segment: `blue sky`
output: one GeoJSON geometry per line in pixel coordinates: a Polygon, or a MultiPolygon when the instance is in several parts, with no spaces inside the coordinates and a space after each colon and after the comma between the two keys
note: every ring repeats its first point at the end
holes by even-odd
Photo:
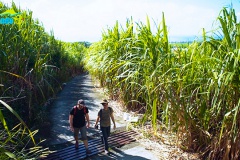
{"type": "MultiPolygon", "coordinates": [[[[149,17],[152,23],[153,31],[154,29],[153,22],[160,24],[162,17],[162,12],[164,12],[167,28],[168,26],[169,37],[175,37],[175,38],[201,35],[202,28],[204,28],[208,31],[210,31],[218,26],[214,23],[221,9],[228,6],[232,3],[238,17],[238,22],[240,18],[240,0],[12,0],[23,9],[28,9],[33,11],[33,17],[41,22],[48,33],[52,29],[56,38],[60,40],[69,42],[82,41],[96,42],[100,40],[101,38],[102,31],[109,27],[112,28],[118,19],[120,24],[125,25],[126,19],[132,17],[135,22],[141,22],[145,23],[147,15],[149,17]]],[[[11,4],[11,0],[0,0],[7,4],[11,4]]]]}

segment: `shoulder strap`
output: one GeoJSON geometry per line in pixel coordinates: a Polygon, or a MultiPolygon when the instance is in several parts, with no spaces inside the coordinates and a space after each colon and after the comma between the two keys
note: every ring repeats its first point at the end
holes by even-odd
{"type": "MultiPolygon", "coordinates": [[[[77,111],[77,107],[75,105],[74,107],[74,115],[75,115],[77,111]]],[[[84,108],[84,114],[86,114],[87,110],[86,112],[86,107],[84,105],[83,110],[84,108]]]]}
{"type": "MultiPolygon", "coordinates": [[[[104,109],[100,109],[100,119],[102,116],[102,110],[104,109]]],[[[111,107],[110,107],[108,107],[111,113],[112,109],[111,107]]]]}
{"type": "Polygon", "coordinates": [[[74,115],[75,115],[77,111],[77,107],[75,105],[74,107],[74,115]]]}
{"type": "Polygon", "coordinates": [[[100,109],[100,119],[102,116],[102,109],[100,109]]]}

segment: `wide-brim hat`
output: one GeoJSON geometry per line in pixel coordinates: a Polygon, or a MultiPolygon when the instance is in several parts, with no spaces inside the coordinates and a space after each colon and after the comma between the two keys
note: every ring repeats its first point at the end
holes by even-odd
{"type": "Polygon", "coordinates": [[[103,104],[108,104],[109,102],[108,103],[107,99],[105,99],[100,103],[103,104]]]}

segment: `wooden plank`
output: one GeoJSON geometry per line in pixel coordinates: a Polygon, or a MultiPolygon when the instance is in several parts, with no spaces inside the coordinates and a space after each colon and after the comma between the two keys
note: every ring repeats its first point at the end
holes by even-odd
{"type": "MultiPolygon", "coordinates": [[[[75,149],[75,145],[73,143],[73,145],[63,149],[57,151],[51,154],[49,154],[45,160],[53,160],[57,158],[59,158],[65,155],[65,154],[69,155],[73,155],[79,153],[80,151],[80,154],[82,150],[85,150],[85,148],[82,142],[81,144],[80,142],[79,147],[78,149],[75,149]]],[[[100,143],[100,139],[96,139],[88,141],[89,145],[93,144],[92,145],[99,143],[100,143]]]]}
{"type": "MultiPolygon", "coordinates": [[[[65,160],[76,159],[81,159],[86,157],[87,155],[86,156],[86,151],[84,145],[85,144],[81,144],[80,146],[79,144],[79,149],[77,149],[73,148],[70,153],[68,151],[67,154],[63,154],[59,156],[60,158],[65,160]]],[[[100,139],[97,140],[99,140],[98,143],[93,143],[92,141],[88,142],[89,144],[89,149],[90,149],[92,153],[87,156],[89,156],[100,153],[101,151],[101,149],[102,145],[100,139]]]]}
{"type": "MultiPolygon", "coordinates": [[[[104,144],[102,144],[101,138],[96,138],[88,141],[89,147],[92,153],[88,155],[86,155],[86,151],[83,143],[80,143],[78,149],[75,149],[75,145],[73,143],[73,145],[66,148],[62,149],[50,154],[45,158],[42,159],[45,160],[64,160],[83,159],[87,157],[85,156],[91,156],[97,154],[98,154],[104,151],[104,144]]],[[[134,137],[138,134],[137,133],[133,131],[123,131],[111,135],[108,139],[109,145],[111,147],[120,147],[124,145],[132,142],[136,140],[134,137]]]]}

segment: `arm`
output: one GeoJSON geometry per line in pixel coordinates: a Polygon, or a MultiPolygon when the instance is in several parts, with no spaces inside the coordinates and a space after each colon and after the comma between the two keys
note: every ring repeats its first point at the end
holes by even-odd
{"type": "Polygon", "coordinates": [[[100,117],[98,116],[95,123],[95,129],[100,119],[100,117]]]}
{"type": "Polygon", "coordinates": [[[85,116],[86,117],[87,123],[87,128],[89,128],[90,124],[89,118],[89,114],[87,112],[85,116]]]}
{"type": "Polygon", "coordinates": [[[70,114],[69,117],[70,130],[73,131],[73,115],[70,114]]]}
{"type": "Polygon", "coordinates": [[[113,112],[110,116],[112,120],[112,121],[114,124],[114,129],[116,129],[115,118],[114,120],[113,112]]]}
{"type": "Polygon", "coordinates": [[[98,113],[98,114],[95,124],[95,129],[98,129],[98,126],[97,128],[98,124],[98,123],[100,119],[101,109],[98,113]]]}

